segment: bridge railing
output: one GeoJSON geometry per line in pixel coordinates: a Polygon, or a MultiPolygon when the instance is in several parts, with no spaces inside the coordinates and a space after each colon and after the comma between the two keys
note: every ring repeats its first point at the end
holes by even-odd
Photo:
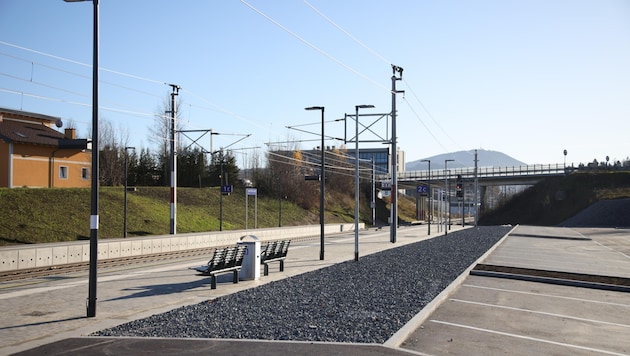
{"type": "MultiPolygon", "coordinates": [[[[513,177],[531,177],[538,176],[561,175],[565,174],[566,170],[570,168],[562,164],[536,164],[530,165],[504,167],[478,167],[477,172],[478,179],[490,178],[513,177]]],[[[463,179],[472,179],[475,175],[475,171],[474,167],[468,167],[466,168],[449,168],[447,173],[442,169],[431,170],[430,175],[428,170],[399,172],[397,176],[399,181],[422,180],[436,180],[448,178],[449,179],[454,179],[461,175],[463,179]]],[[[392,177],[389,174],[377,176],[377,180],[388,180],[392,177]]]]}

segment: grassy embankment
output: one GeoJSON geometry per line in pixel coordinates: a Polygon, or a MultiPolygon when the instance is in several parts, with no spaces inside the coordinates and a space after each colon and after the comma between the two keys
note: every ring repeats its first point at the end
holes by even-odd
{"type": "MultiPolygon", "coordinates": [[[[2,188],[0,192],[0,245],[71,241],[89,238],[90,189],[36,189],[20,188],[10,189],[2,188]]],[[[170,189],[166,187],[139,187],[137,191],[128,193],[127,231],[129,237],[168,234],[170,219],[170,189]]],[[[218,188],[177,188],[177,233],[219,231],[220,199],[218,188]]],[[[101,187],[99,197],[99,238],[121,238],[123,234],[123,211],[124,191],[122,187],[101,187]]],[[[327,191],[325,223],[349,223],[354,221],[354,196],[327,191]]],[[[223,230],[245,229],[245,190],[237,189],[232,195],[223,197],[223,230]]],[[[282,201],[282,226],[319,224],[319,203],[314,209],[305,210],[289,201],[282,201]]],[[[279,203],[278,198],[259,196],[257,205],[258,215],[257,222],[259,228],[279,226],[279,203]]],[[[400,199],[399,210],[401,220],[410,221],[415,208],[412,201],[400,199]]],[[[367,199],[361,198],[361,220],[369,224],[370,214],[367,199]]],[[[254,198],[249,196],[248,228],[254,228],[254,198]]],[[[381,201],[377,206],[378,215],[384,222],[388,213],[386,205],[381,201]]]]}
{"type": "MultiPolygon", "coordinates": [[[[89,238],[90,189],[34,189],[22,188],[10,189],[2,188],[0,192],[0,245],[69,241],[89,238]]],[[[525,224],[549,226],[558,224],[599,200],[608,199],[630,198],[630,173],[625,172],[609,173],[578,173],[562,177],[548,178],[520,194],[493,211],[482,214],[479,223],[483,225],[510,224],[525,224]]],[[[128,212],[127,217],[128,237],[169,234],[170,211],[168,187],[139,187],[137,191],[128,193],[128,212]]],[[[177,211],[177,233],[219,231],[219,188],[178,188],[177,211]]],[[[99,198],[99,238],[121,238],[123,234],[123,189],[119,187],[101,187],[99,198]]],[[[327,191],[326,206],[326,223],[350,223],[354,221],[354,194],[327,191]]],[[[223,197],[223,230],[245,229],[245,195],[242,189],[223,197]]],[[[319,224],[319,206],[307,211],[288,201],[282,201],[282,226],[319,224]]],[[[279,206],[277,198],[258,196],[258,228],[277,227],[279,222],[279,206]]],[[[413,199],[399,196],[399,217],[402,222],[414,220],[415,207],[413,199]]],[[[387,221],[389,207],[385,201],[377,200],[377,220],[387,221]]],[[[370,212],[367,199],[361,197],[361,220],[369,224],[370,212]]],[[[254,199],[250,197],[248,227],[254,228],[254,199]]]]}

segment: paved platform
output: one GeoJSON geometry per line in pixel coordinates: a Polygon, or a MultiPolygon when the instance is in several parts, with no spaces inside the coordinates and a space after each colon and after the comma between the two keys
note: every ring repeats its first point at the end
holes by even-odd
{"type": "MultiPolygon", "coordinates": [[[[630,354],[630,321],[630,296],[627,292],[559,284],[552,281],[512,279],[509,272],[491,276],[465,273],[384,345],[369,345],[248,340],[109,338],[87,337],[90,333],[181,306],[192,304],[354,258],[354,234],[327,237],[324,261],[319,260],[319,240],[292,244],[284,273],[272,268],[269,275],[257,280],[232,284],[229,273],[214,291],[209,288],[209,281],[186,269],[204,263],[204,259],[191,259],[99,271],[97,317],[86,319],[87,278],[86,274],[66,275],[0,284],[0,354],[47,355],[77,354],[98,355],[174,354],[261,355],[297,354],[306,355],[371,355],[450,354],[454,355],[489,354],[608,354],[619,355],[630,354]]],[[[617,277],[618,285],[630,281],[630,231],[613,229],[574,229],[519,226],[471,269],[479,265],[519,268],[523,271],[542,270],[617,277]]],[[[426,225],[399,228],[397,244],[390,244],[388,229],[360,232],[359,256],[427,239],[426,225]]],[[[431,237],[439,235],[433,225],[431,237]]]]}

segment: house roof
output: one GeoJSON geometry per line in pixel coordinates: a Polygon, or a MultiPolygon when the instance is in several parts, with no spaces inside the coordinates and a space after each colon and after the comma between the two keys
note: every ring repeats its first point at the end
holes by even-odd
{"type": "Polygon", "coordinates": [[[58,146],[61,139],[64,139],[64,134],[51,128],[52,124],[56,122],[60,118],[45,115],[14,110],[10,109],[0,108],[0,140],[10,143],[20,143],[53,146],[58,146]]]}

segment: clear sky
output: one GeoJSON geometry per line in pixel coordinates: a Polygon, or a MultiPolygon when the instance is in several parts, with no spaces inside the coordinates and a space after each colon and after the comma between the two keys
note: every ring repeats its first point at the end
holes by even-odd
{"type": "MultiPolygon", "coordinates": [[[[233,135],[213,135],[213,149],[230,145],[243,134],[253,134],[231,148],[261,147],[261,154],[268,142],[303,140],[302,147],[309,149],[319,145],[321,113],[303,110],[308,106],[325,106],[326,136],[344,138],[344,123],[332,121],[354,113],[356,104],[376,105],[359,113],[389,113],[392,108],[391,90],[392,63],[403,68],[403,80],[397,82],[398,96],[398,147],[407,152],[407,162],[452,151],[480,149],[500,151],[529,164],[563,162],[566,148],[568,163],[626,159],[630,154],[630,1],[624,0],[386,0],[242,0],[150,0],[100,0],[100,115],[117,129],[131,133],[130,146],[153,148],[148,132],[170,91],[169,83],[180,85],[180,120],[187,130],[212,129],[216,133],[233,135]],[[314,135],[285,127],[298,126],[314,135]]],[[[89,137],[91,123],[92,3],[45,0],[0,0],[0,106],[62,117],[73,122],[80,136],[89,137]]],[[[373,131],[387,138],[390,122],[383,119],[373,124],[373,131]]],[[[353,136],[355,122],[348,120],[348,140],[353,136]]],[[[363,124],[370,125],[376,117],[360,117],[363,124]]],[[[340,147],[344,142],[330,139],[325,144],[340,147]]],[[[379,140],[372,134],[364,133],[361,140],[379,140]]],[[[383,147],[380,143],[363,143],[360,147],[383,147]]],[[[236,155],[246,166],[252,157],[236,155]]],[[[210,150],[208,136],[200,141],[210,150]]]]}

